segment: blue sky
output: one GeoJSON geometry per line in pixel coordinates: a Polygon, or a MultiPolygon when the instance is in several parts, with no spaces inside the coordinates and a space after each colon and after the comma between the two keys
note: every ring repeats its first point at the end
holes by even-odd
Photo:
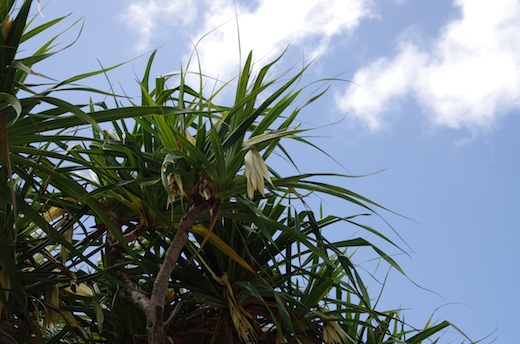
{"type": "MultiPolygon", "coordinates": [[[[336,123],[319,130],[315,143],[330,153],[354,175],[386,170],[344,185],[415,221],[388,214],[384,216],[406,241],[414,252],[396,257],[412,281],[433,292],[420,289],[396,272],[391,273],[387,287],[383,292],[382,306],[408,308],[406,319],[417,326],[423,326],[431,314],[440,307],[433,319],[448,319],[476,340],[496,331],[485,343],[496,337],[498,343],[512,343],[516,341],[514,311],[520,304],[517,244],[520,240],[516,216],[520,208],[516,193],[520,190],[520,116],[520,0],[479,1],[369,0],[272,1],[234,2],[230,0],[198,1],[159,0],[68,1],[64,0],[42,1],[45,20],[72,12],[70,22],[84,15],[84,27],[76,44],[38,67],[37,71],[58,80],[98,68],[100,62],[106,66],[129,60],[160,47],[153,72],[164,74],[185,67],[196,42],[198,56],[204,72],[224,81],[230,80],[238,71],[237,21],[243,58],[252,49],[260,65],[290,46],[285,62],[287,69],[298,67],[315,58],[307,75],[308,81],[340,75],[354,83],[332,82],[330,92],[302,114],[306,124],[315,126],[336,123]]],[[[110,74],[113,83],[122,85],[130,94],[138,95],[135,79],[140,76],[146,61],[145,57],[134,60],[110,74]]],[[[294,155],[304,171],[342,171],[338,165],[328,159],[316,158],[296,145],[294,155]]],[[[402,246],[406,247],[383,223],[369,219],[402,246]]],[[[331,213],[348,215],[337,204],[327,204],[331,213]]],[[[91,81],[90,86],[108,87],[103,77],[91,81]]],[[[450,331],[441,341],[461,340],[450,331]]],[[[60,41],[69,42],[73,36],[65,35],[60,41]]],[[[332,235],[354,235],[339,230],[332,235]]]]}

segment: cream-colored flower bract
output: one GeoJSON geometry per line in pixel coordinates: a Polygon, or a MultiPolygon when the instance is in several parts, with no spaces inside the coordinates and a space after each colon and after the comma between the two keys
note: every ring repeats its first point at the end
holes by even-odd
{"type": "Polygon", "coordinates": [[[262,195],[265,196],[264,187],[264,177],[272,186],[272,181],[271,181],[267,167],[263,159],[255,147],[253,147],[246,153],[244,158],[245,166],[245,174],[247,181],[247,192],[250,199],[254,199],[254,193],[255,189],[259,190],[262,195]]]}
{"type": "Polygon", "coordinates": [[[339,344],[348,342],[353,343],[355,342],[348,335],[341,327],[337,322],[333,321],[331,322],[325,322],[323,330],[323,339],[324,343],[329,344],[339,344]]]}

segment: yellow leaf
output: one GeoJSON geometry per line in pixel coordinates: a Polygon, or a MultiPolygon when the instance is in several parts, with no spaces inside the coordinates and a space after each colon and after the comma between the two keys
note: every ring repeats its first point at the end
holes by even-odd
{"type": "MultiPolygon", "coordinates": [[[[228,256],[256,276],[256,271],[239,255],[236,252],[214,233],[209,233],[209,241],[215,246],[228,256]]],[[[209,230],[205,227],[200,225],[192,225],[192,231],[203,236],[206,236],[209,230]]]]}

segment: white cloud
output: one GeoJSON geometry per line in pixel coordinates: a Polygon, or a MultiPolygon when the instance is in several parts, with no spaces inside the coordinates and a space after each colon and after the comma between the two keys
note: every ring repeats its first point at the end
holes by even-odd
{"type": "Polygon", "coordinates": [[[510,111],[520,109],[520,11],[520,2],[515,0],[478,1],[467,0],[458,0],[454,2],[461,11],[461,18],[448,23],[433,42],[423,50],[411,41],[401,42],[396,55],[391,58],[381,58],[358,70],[352,80],[361,86],[349,86],[340,94],[336,94],[336,103],[341,109],[362,122],[372,130],[378,130],[386,124],[386,117],[396,113],[395,108],[406,96],[413,96],[424,111],[432,125],[454,128],[468,128],[472,130],[486,130],[495,124],[496,120],[510,111]]]}
{"type": "Polygon", "coordinates": [[[357,71],[353,79],[354,83],[346,89],[344,94],[336,96],[336,104],[342,111],[346,108],[349,112],[348,115],[353,116],[360,120],[371,129],[375,131],[381,129],[384,121],[383,116],[388,115],[392,108],[395,112],[398,108],[398,104],[395,100],[399,97],[405,96],[410,90],[412,80],[416,77],[415,70],[422,67],[424,61],[427,57],[420,53],[415,46],[411,45],[401,46],[401,53],[393,60],[381,58],[371,63],[369,67],[357,71]]]}
{"type": "Polygon", "coordinates": [[[217,77],[222,80],[226,80],[238,74],[238,55],[239,57],[237,22],[240,35],[241,50],[244,58],[249,51],[254,50],[256,61],[270,54],[279,54],[290,45],[302,46],[307,61],[331,49],[331,39],[336,36],[351,34],[363,18],[372,16],[372,0],[315,0],[311,1],[291,0],[259,0],[255,2],[242,2],[229,0],[169,1],[161,0],[143,1],[134,1],[126,9],[123,16],[129,25],[140,27],[140,48],[147,49],[153,32],[160,27],[168,27],[176,18],[181,19],[186,30],[185,35],[194,42],[205,36],[197,47],[198,57],[205,73],[217,77]],[[186,17],[183,11],[187,7],[191,7],[190,13],[186,17]],[[169,9],[165,8],[166,4],[171,4],[169,9]],[[235,17],[238,12],[238,21],[235,17]],[[176,6],[184,8],[179,10],[176,6]]]}
{"type": "MultiPolygon", "coordinates": [[[[275,55],[280,53],[289,45],[302,45],[307,58],[312,59],[321,54],[325,53],[330,47],[332,37],[342,34],[348,34],[358,26],[361,19],[371,15],[370,1],[352,0],[330,0],[312,1],[290,0],[261,0],[255,9],[251,9],[242,5],[238,5],[238,24],[240,35],[241,49],[244,54],[253,50],[257,59],[264,57],[268,54],[275,55]]],[[[235,12],[232,1],[213,1],[214,7],[205,14],[204,25],[198,34],[204,34],[231,19],[231,21],[221,27],[204,40],[198,48],[203,67],[212,71],[218,71],[225,79],[238,73],[228,61],[238,55],[238,48],[237,23],[233,19],[235,12]]]]}
{"type": "Polygon", "coordinates": [[[142,51],[149,49],[153,37],[170,30],[173,25],[187,25],[195,19],[197,9],[196,5],[198,1],[166,0],[136,0],[126,2],[126,6],[123,11],[119,19],[129,28],[137,33],[138,39],[135,49],[142,51]]]}

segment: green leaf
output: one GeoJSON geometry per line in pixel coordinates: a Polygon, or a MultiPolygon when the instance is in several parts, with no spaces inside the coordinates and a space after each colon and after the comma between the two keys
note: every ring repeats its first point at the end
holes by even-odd
{"type": "MultiPolygon", "coordinates": [[[[14,123],[18,119],[22,112],[22,107],[20,101],[14,95],[7,93],[0,92],[0,105],[4,104],[8,104],[15,110],[16,116],[14,120],[11,122],[14,123]]],[[[0,110],[2,113],[5,108],[5,107],[1,109],[0,110]]]]}

